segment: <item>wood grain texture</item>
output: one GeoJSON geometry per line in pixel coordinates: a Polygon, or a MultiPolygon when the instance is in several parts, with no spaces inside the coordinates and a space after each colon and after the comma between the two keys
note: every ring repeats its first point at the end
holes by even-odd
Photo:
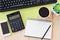
{"type": "Polygon", "coordinates": [[[4,37],[4,40],[41,40],[37,38],[28,37],[24,36],[24,30],[17,32],[12,35],[13,36],[4,37]]]}
{"type": "Polygon", "coordinates": [[[53,29],[52,36],[52,40],[60,40],[60,30],[59,32],[60,28],[60,14],[59,16],[53,15],[53,29]]]}

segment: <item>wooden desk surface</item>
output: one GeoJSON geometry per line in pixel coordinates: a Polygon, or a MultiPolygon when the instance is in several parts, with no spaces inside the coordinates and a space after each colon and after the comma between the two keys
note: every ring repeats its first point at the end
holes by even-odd
{"type": "MultiPolygon", "coordinates": [[[[0,26],[0,40],[41,40],[38,38],[26,37],[24,35],[24,30],[14,33],[14,35],[11,35],[7,37],[3,37],[2,31],[0,26]]],[[[52,24],[53,28],[52,35],[52,39],[50,40],[60,40],[60,16],[57,16],[53,15],[53,19],[52,22],[53,20],[52,24]]],[[[1,16],[4,16],[5,17],[4,15],[7,15],[5,14],[1,16]]],[[[25,11],[27,14],[29,13],[25,11]]],[[[40,8],[35,8],[37,9],[41,8],[39,7],[40,8]]],[[[36,11],[35,9],[34,13],[36,11]]],[[[0,15],[0,19],[1,17],[0,15]]],[[[60,0],[59,1],[60,3],[60,0]]],[[[32,15],[32,17],[33,17],[33,16],[32,15]]],[[[34,15],[34,17],[35,17],[35,16],[34,15]]],[[[1,13],[0,14],[1,15],[1,13]]]]}
{"type": "Polygon", "coordinates": [[[60,28],[60,15],[58,16],[53,15],[53,26],[52,24],[53,28],[52,39],[53,40],[60,40],[60,30],[59,32],[60,28]]]}
{"type": "MultiPolygon", "coordinates": [[[[38,38],[26,37],[24,35],[24,30],[19,31],[15,33],[14,34],[14,35],[6,37],[3,37],[2,31],[0,26],[0,40],[42,40],[38,38]]],[[[52,27],[53,26],[52,39],[50,40],[60,40],[60,16],[57,16],[53,15],[53,20],[52,25],[53,23],[52,27]]]]}

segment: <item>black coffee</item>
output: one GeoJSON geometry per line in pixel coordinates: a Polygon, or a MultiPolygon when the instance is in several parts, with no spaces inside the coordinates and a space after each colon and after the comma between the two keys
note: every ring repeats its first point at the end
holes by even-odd
{"type": "Polygon", "coordinates": [[[49,15],[49,11],[46,7],[42,7],[41,9],[40,7],[39,14],[41,17],[47,17],[49,15]]]}

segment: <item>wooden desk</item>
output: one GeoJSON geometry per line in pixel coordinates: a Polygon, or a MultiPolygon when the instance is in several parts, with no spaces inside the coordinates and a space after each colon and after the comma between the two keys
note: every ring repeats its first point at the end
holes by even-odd
{"type": "MultiPolygon", "coordinates": [[[[17,32],[14,34],[14,35],[6,37],[3,37],[2,33],[0,35],[0,40],[41,40],[38,38],[26,37],[24,35],[24,30],[21,31],[17,32]]],[[[1,33],[2,31],[0,29],[0,31],[1,33]]]]}
{"type": "MultiPolygon", "coordinates": [[[[14,33],[14,35],[11,35],[7,37],[3,37],[2,31],[0,26],[0,40],[40,40],[39,38],[26,37],[24,36],[24,30],[14,33]]],[[[51,40],[60,40],[60,16],[55,16],[55,15],[53,15],[53,20],[52,21],[53,21],[53,25],[52,25],[53,26],[52,39],[51,40]]],[[[31,18],[32,17],[33,18],[37,17],[38,15],[37,14],[40,7],[40,6],[39,7],[35,7],[35,9],[34,8],[30,8],[28,12],[24,10],[27,10],[28,9],[20,10],[23,13],[23,17],[25,17],[24,15],[25,15],[25,12],[28,16],[25,16],[31,18]],[[29,14],[29,12],[32,13],[32,14],[28,15],[29,14]],[[33,11],[34,13],[32,13],[33,11]],[[29,17],[31,15],[31,17],[29,17]],[[36,14],[35,13],[36,13],[36,14]],[[32,15],[33,14],[33,15],[32,15]],[[35,14],[35,15],[34,15],[35,14]],[[36,16],[37,15],[37,16],[36,16]]],[[[10,12],[6,12],[2,14],[0,13],[0,18],[1,20],[5,20],[5,19],[8,19],[6,18],[6,14],[10,13],[10,12]],[[3,15],[1,16],[1,15],[3,15]],[[4,16],[2,17],[2,16],[4,16]],[[4,17],[4,18],[3,18],[4,17]],[[2,18],[2,19],[1,19],[2,18]]],[[[57,1],[60,2],[60,0],[57,1]]],[[[26,19],[26,18],[23,18],[26,19]]],[[[46,7],[47,7],[47,6],[46,7]]],[[[24,20],[25,21],[25,20],[24,20]]]]}
{"type": "Polygon", "coordinates": [[[52,24],[53,28],[52,39],[53,40],[60,40],[60,30],[59,32],[60,28],[60,15],[58,16],[53,15],[53,26],[52,24]]]}
{"type": "MultiPolygon", "coordinates": [[[[38,38],[26,37],[24,35],[24,30],[19,31],[15,33],[14,34],[14,35],[6,37],[3,37],[2,31],[0,26],[0,40],[41,40],[38,38]]],[[[60,16],[57,16],[53,15],[53,26],[52,24],[53,28],[53,33],[52,31],[53,35],[52,33],[52,39],[50,40],[60,40],[60,16]]]]}

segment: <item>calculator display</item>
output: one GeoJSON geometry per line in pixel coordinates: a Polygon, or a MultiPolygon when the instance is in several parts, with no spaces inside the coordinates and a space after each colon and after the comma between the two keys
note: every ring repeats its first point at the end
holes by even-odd
{"type": "Polygon", "coordinates": [[[20,17],[20,15],[19,14],[9,17],[9,20],[15,19],[20,17]]]}
{"type": "Polygon", "coordinates": [[[15,12],[7,15],[8,21],[12,30],[12,32],[16,32],[25,28],[23,22],[20,12],[18,11],[19,12],[15,12]]]}

